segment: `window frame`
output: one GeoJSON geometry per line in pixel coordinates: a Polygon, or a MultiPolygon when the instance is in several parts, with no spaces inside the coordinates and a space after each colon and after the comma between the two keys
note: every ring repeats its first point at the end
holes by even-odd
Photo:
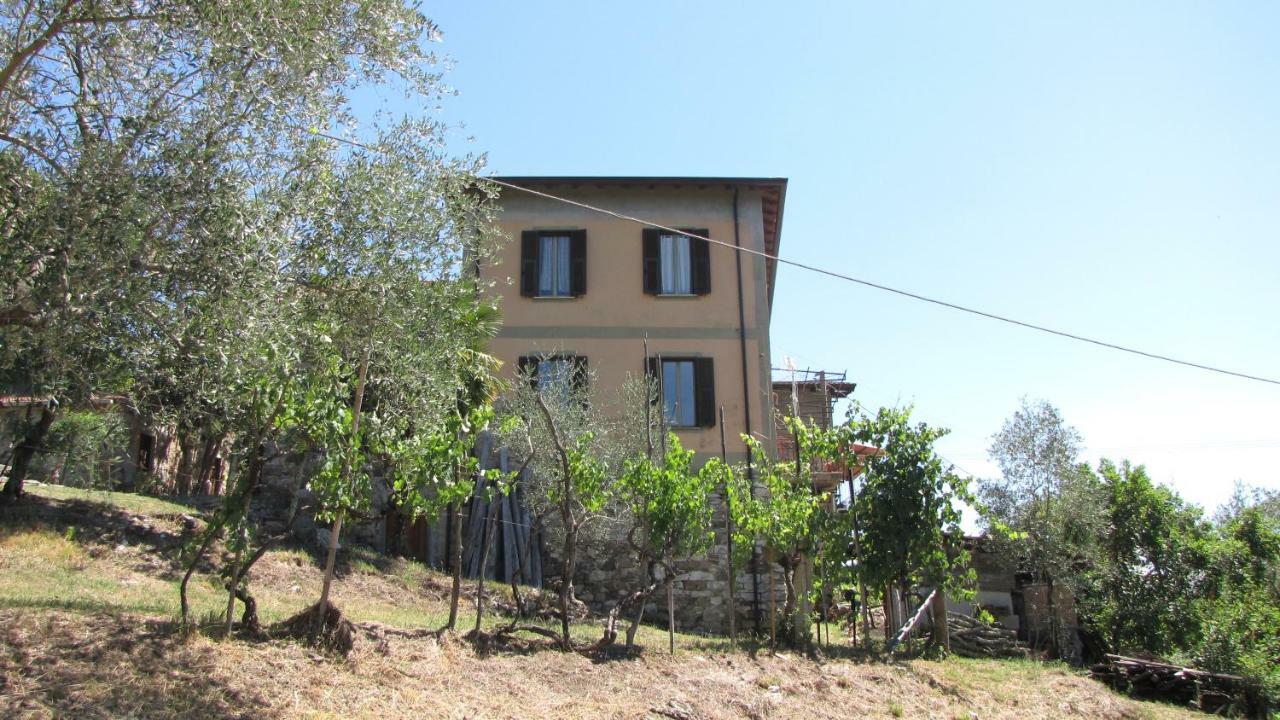
{"type": "Polygon", "coordinates": [[[647,228],[642,231],[642,280],[645,293],[653,296],[671,298],[696,297],[711,294],[710,243],[702,238],[710,237],[709,230],[700,228],[676,228],[679,232],[675,234],[667,230],[658,228],[647,228]],[[689,243],[689,268],[690,288],[688,292],[667,292],[662,285],[663,254],[661,249],[663,236],[686,237],[689,243]]]}
{"type": "Polygon", "coordinates": [[[679,362],[688,362],[692,363],[693,383],[693,424],[689,425],[669,423],[668,427],[675,430],[695,430],[715,427],[717,422],[716,413],[714,359],[706,356],[673,354],[673,355],[658,354],[646,358],[645,369],[646,377],[655,378],[659,384],[659,392],[656,403],[662,413],[662,417],[667,420],[665,389],[665,373],[662,367],[662,363],[679,362]]]}
{"type": "Polygon", "coordinates": [[[589,392],[588,373],[589,362],[587,356],[574,353],[560,352],[543,353],[519,356],[517,360],[517,366],[521,376],[527,376],[535,391],[540,391],[538,379],[540,364],[546,362],[564,362],[570,364],[570,392],[581,393],[585,396],[589,392]]]}
{"type": "Polygon", "coordinates": [[[586,231],[581,229],[541,229],[522,231],[521,236],[520,262],[521,266],[520,291],[521,296],[537,299],[562,300],[581,297],[586,294],[587,269],[586,264],[586,231]],[[542,242],[544,238],[561,238],[568,237],[568,276],[566,280],[568,292],[564,294],[543,294],[541,286],[542,252],[542,242]]]}

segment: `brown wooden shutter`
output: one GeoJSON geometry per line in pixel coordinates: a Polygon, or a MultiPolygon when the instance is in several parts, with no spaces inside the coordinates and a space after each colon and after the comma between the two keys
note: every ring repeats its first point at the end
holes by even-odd
{"type": "Polygon", "coordinates": [[[643,291],[647,294],[656,295],[660,293],[660,282],[661,274],[660,269],[659,230],[647,227],[642,234],[643,258],[642,266],[643,270],[643,291]]]}
{"type": "MultiPolygon", "coordinates": [[[[648,356],[645,362],[645,379],[657,386],[660,380],[660,356],[648,356]]],[[[660,413],[663,406],[663,399],[661,393],[661,388],[657,387],[655,391],[656,395],[653,403],[660,413]]]]}
{"type": "Polygon", "coordinates": [[[713,427],[716,423],[716,415],[713,360],[709,358],[695,358],[694,363],[695,421],[698,427],[713,427]]]}
{"type": "Polygon", "coordinates": [[[540,243],[539,234],[535,231],[522,231],[521,258],[521,274],[520,295],[527,297],[534,297],[537,293],[539,247],[540,243]]]}
{"type": "Polygon", "coordinates": [[[587,287],[587,263],[586,230],[569,231],[570,243],[570,292],[572,296],[577,297],[585,295],[587,287]]]}
{"type": "MultiPolygon", "coordinates": [[[[710,262],[710,243],[706,240],[690,237],[691,272],[691,290],[694,295],[708,295],[711,291],[710,262]]],[[[704,237],[709,237],[709,231],[705,229],[693,229],[686,232],[704,237]]]]}

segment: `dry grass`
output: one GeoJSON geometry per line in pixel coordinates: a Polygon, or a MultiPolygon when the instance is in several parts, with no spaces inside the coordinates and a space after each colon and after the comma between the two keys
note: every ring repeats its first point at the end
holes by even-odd
{"type": "MultiPolygon", "coordinates": [[[[176,632],[176,549],[185,521],[170,510],[144,516],[115,505],[86,505],[82,498],[54,499],[42,493],[43,499],[0,523],[0,718],[106,717],[383,718],[843,718],[852,717],[1161,719],[1199,717],[1176,708],[1130,701],[1063,667],[1030,662],[951,660],[890,664],[749,652],[729,647],[723,640],[679,635],[676,656],[665,654],[665,632],[645,627],[639,639],[648,651],[591,657],[554,651],[540,641],[519,641],[485,656],[463,641],[410,632],[440,626],[444,618],[448,579],[409,562],[352,552],[333,591],[336,604],[363,628],[351,657],[339,661],[292,642],[222,642],[203,635],[185,637],[176,632]]],[[[282,618],[314,602],[320,589],[316,559],[300,550],[270,552],[255,570],[252,585],[266,622],[282,618]]],[[[211,578],[203,575],[192,590],[198,614],[219,612],[226,600],[211,578]]],[[[593,622],[574,629],[581,638],[595,638],[599,629],[593,622]]],[[[470,627],[470,607],[465,607],[462,627],[470,627]]]]}

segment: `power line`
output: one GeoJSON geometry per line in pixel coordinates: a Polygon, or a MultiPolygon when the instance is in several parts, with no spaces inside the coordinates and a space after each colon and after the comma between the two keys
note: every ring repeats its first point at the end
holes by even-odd
{"type": "Polygon", "coordinates": [[[866,280],[828,269],[784,258],[759,250],[734,245],[727,242],[700,236],[629,215],[500,180],[492,177],[481,178],[498,185],[606,215],[619,219],[695,238],[728,248],[827,276],[978,316],[1062,337],[1140,356],[1212,372],[1271,384],[1280,385],[1280,380],[1263,377],[1189,361],[1104,341],[973,308],[866,280]]]}
{"type": "MultiPolygon", "coordinates": [[[[751,254],[783,264],[939,306],[993,320],[1061,337],[1139,356],[1220,374],[1276,385],[1280,385],[1280,380],[1207,365],[1121,345],[981,310],[859,278],[832,270],[785,258],[759,250],[735,245],[608,209],[508,182],[490,176],[477,178],[493,184],[630,222],[698,239],[736,251],[751,254]]],[[[357,141],[329,134],[313,129],[307,129],[315,135],[377,153],[382,153],[379,149],[357,141]]]]}

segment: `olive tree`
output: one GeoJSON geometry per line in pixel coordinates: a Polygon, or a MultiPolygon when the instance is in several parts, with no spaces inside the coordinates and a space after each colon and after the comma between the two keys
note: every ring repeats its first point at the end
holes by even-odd
{"type": "Polygon", "coordinates": [[[293,180],[330,164],[333,148],[317,141],[317,131],[338,134],[355,130],[348,93],[357,83],[391,81],[419,99],[436,99],[442,92],[435,58],[423,43],[439,32],[413,5],[396,0],[241,3],[150,0],[20,0],[0,9],[0,277],[0,377],[28,385],[32,393],[49,401],[42,418],[15,444],[15,468],[4,491],[9,498],[20,494],[23,469],[38,450],[56,407],[81,407],[96,395],[123,394],[141,416],[169,413],[180,406],[185,416],[218,417],[228,399],[204,396],[193,388],[224,388],[241,352],[220,353],[275,316],[277,279],[289,265],[279,246],[293,239],[287,230],[299,213],[320,220],[287,191],[293,180]]]}
{"type": "Polygon", "coordinates": [[[705,552],[715,537],[712,528],[713,508],[709,500],[725,480],[723,473],[728,468],[718,459],[711,459],[697,471],[692,470],[693,451],[685,450],[674,433],[668,433],[661,459],[655,460],[646,455],[626,461],[616,489],[633,519],[627,538],[628,544],[646,575],[645,585],[618,605],[610,619],[631,603],[640,607],[626,634],[628,647],[632,645],[645,602],[659,584],[653,572],[656,565],[662,568],[662,583],[667,592],[669,642],[670,650],[674,653],[674,613],[672,587],[678,573],[677,560],[705,552]]]}

